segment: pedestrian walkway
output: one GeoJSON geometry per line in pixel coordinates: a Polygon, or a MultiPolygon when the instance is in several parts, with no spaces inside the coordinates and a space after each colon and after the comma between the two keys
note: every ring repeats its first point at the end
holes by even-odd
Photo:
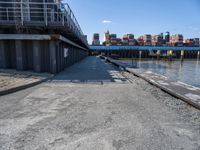
{"type": "Polygon", "coordinates": [[[84,59],[78,63],[73,65],[57,75],[53,78],[52,82],[71,82],[78,83],[83,82],[81,83],[96,82],[126,82],[127,79],[121,74],[119,69],[110,64],[104,60],[103,60],[98,57],[91,56],[84,59]]]}

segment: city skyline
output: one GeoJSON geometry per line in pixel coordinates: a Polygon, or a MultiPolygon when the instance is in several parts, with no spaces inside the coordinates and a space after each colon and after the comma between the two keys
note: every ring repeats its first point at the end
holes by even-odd
{"type": "MultiPolygon", "coordinates": [[[[174,33],[174,34],[169,31],[162,32],[155,34],[148,33],[144,33],[140,35],[137,36],[133,33],[125,33],[120,36],[116,33],[111,32],[110,30],[107,30],[102,33],[100,33],[96,32],[91,35],[91,37],[93,37],[94,34],[99,34],[100,41],[101,43],[105,41],[104,36],[104,34],[108,31],[111,33],[109,34],[114,34],[118,37],[116,38],[123,38],[124,35],[129,34],[133,34],[134,35],[134,39],[138,39],[140,36],[147,35],[156,36],[162,34],[164,34],[168,32],[172,35],[176,35],[179,34],[183,35],[184,40],[185,39],[200,38],[200,34],[198,37],[185,37],[184,34],[180,33],[174,33]]],[[[91,43],[93,39],[91,38],[91,43]]]]}
{"type": "Polygon", "coordinates": [[[92,42],[91,45],[103,45],[108,46],[115,45],[122,46],[120,45],[143,46],[184,46],[199,47],[199,38],[183,38],[185,37],[181,34],[177,34],[171,35],[170,32],[161,33],[156,35],[146,34],[142,35],[138,37],[135,37],[134,34],[128,33],[129,34],[124,34],[123,37],[118,37],[116,33],[110,33],[109,30],[105,32],[104,33],[104,38],[103,43],[101,40],[100,42],[100,37],[99,33],[94,33],[92,38],[92,42]]]}
{"type": "Polygon", "coordinates": [[[117,0],[113,0],[107,1],[103,0],[97,3],[97,2],[90,0],[81,1],[79,0],[65,0],[72,8],[79,22],[83,29],[83,31],[88,37],[89,44],[92,42],[92,37],[93,33],[100,33],[100,40],[103,41],[103,36],[104,32],[108,30],[113,33],[117,33],[119,37],[122,37],[124,33],[133,33],[137,37],[144,34],[150,34],[155,35],[164,32],[168,31],[172,34],[183,34],[185,38],[200,38],[200,26],[199,28],[200,21],[198,17],[200,13],[199,9],[200,3],[198,0],[193,0],[189,1],[185,0],[179,0],[175,1],[171,0],[166,1],[154,0],[150,2],[146,0],[137,0],[133,1],[127,0],[122,2],[117,0]]]}

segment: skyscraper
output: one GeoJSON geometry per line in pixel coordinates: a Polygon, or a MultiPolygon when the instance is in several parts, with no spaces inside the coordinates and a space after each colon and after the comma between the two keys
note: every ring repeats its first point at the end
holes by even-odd
{"type": "Polygon", "coordinates": [[[174,34],[176,35],[172,35],[170,38],[170,42],[171,46],[183,46],[183,41],[184,39],[182,34],[174,34]]]}
{"type": "Polygon", "coordinates": [[[100,37],[98,33],[94,33],[93,36],[92,46],[93,45],[100,45],[100,37]]]}
{"type": "Polygon", "coordinates": [[[170,32],[165,32],[165,41],[166,43],[170,42],[170,32]]]}
{"type": "Polygon", "coordinates": [[[104,33],[104,42],[106,45],[110,43],[110,35],[109,31],[108,31],[104,33]]]}

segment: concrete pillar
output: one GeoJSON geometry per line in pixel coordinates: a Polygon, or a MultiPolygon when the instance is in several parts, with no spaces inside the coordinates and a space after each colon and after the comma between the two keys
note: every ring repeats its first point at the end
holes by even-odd
{"type": "Polygon", "coordinates": [[[174,51],[170,50],[168,51],[167,52],[168,60],[171,61],[172,61],[173,52],[174,51]]]}
{"type": "Polygon", "coordinates": [[[50,58],[50,72],[54,74],[57,73],[57,67],[56,52],[56,41],[50,41],[49,44],[50,58]]]}
{"type": "Polygon", "coordinates": [[[200,58],[200,51],[198,51],[197,54],[197,60],[199,60],[200,58]]]}
{"type": "Polygon", "coordinates": [[[16,55],[16,69],[19,70],[24,70],[25,69],[24,64],[23,50],[22,41],[17,40],[15,41],[16,55]]]}
{"type": "Polygon", "coordinates": [[[184,59],[184,51],[182,49],[180,57],[181,61],[185,60],[184,59]]]}
{"type": "Polygon", "coordinates": [[[157,55],[157,59],[160,59],[161,51],[159,50],[157,50],[156,55],[157,55]]]}
{"type": "Polygon", "coordinates": [[[6,57],[5,50],[4,41],[0,41],[0,68],[1,68],[5,69],[6,67],[6,57]]]}
{"type": "Polygon", "coordinates": [[[142,55],[142,51],[139,51],[139,58],[141,61],[142,55]]]}
{"type": "Polygon", "coordinates": [[[41,67],[42,69],[41,64],[41,47],[39,41],[33,41],[33,46],[32,44],[33,48],[33,67],[34,71],[39,72],[41,72],[41,67]]]}

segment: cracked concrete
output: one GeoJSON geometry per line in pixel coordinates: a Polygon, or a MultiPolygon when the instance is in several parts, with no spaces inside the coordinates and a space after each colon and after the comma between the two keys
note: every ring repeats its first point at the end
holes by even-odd
{"type": "MultiPolygon", "coordinates": [[[[5,150],[97,150],[187,150],[200,150],[200,111],[181,101],[167,94],[143,80],[123,71],[122,75],[131,82],[124,83],[118,82],[107,82],[100,84],[63,83],[50,81],[26,90],[0,97],[0,149],[5,150]]],[[[113,69],[111,65],[106,69],[113,69]]]]}

